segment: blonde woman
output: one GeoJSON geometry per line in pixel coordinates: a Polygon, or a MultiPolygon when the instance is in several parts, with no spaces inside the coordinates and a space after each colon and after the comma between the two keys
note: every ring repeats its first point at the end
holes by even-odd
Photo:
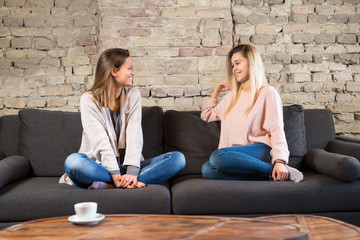
{"type": "Polygon", "coordinates": [[[97,64],[94,83],[90,90],[81,96],[80,102],[83,131],[80,152],[69,155],[65,162],[65,173],[60,180],[61,183],[75,184],[75,186],[93,188],[134,188],[145,187],[145,184],[157,183],[167,180],[183,169],[185,165],[185,159],[183,154],[179,152],[169,152],[150,159],[144,160],[142,155],[143,139],[141,120],[142,116],[141,99],[140,92],[136,89],[132,88],[134,72],[132,66],[129,51],[119,48],[105,50],[100,56],[97,64]]]}
{"type": "Polygon", "coordinates": [[[221,132],[218,150],[212,153],[208,162],[204,163],[202,170],[203,177],[211,179],[244,180],[263,180],[272,179],[276,181],[290,180],[298,182],[303,180],[303,174],[296,169],[287,165],[289,156],[288,148],[283,127],[283,108],[281,99],[274,87],[268,86],[264,71],[263,63],[260,55],[252,45],[245,44],[234,47],[227,55],[227,69],[228,81],[224,81],[216,86],[210,99],[205,100],[201,104],[202,111],[201,115],[202,119],[208,122],[221,120],[221,132]],[[232,90],[224,96],[222,101],[218,102],[219,92],[232,90]]]}

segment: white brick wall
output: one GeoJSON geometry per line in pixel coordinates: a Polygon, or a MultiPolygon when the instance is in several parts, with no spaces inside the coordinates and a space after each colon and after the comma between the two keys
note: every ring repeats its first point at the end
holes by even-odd
{"type": "Polygon", "coordinates": [[[135,86],[142,92],[144,106],[158,105],[165,109],[198,110],[200,102],[211,94],[213,86],[225,76],[225,55],[237,43],[252,43],[257,46],[263,57],[269,81],[279,92],[285,105],[300,104],[307,108],[330,108],[334,113],[337,133],[360,136],[360,6],[359,0],[309,0],[305,1],[297,0],[288,1],[282,0],[145,0],[141,1],[123,0],[0,0],[0,108],[0,115],[13,114],[23,108],[37,108],[79,111],[79,96],[92,85],[97,57],[104,50],[111,47],[122,47],[130,50],[135,72],[135,86]]]}

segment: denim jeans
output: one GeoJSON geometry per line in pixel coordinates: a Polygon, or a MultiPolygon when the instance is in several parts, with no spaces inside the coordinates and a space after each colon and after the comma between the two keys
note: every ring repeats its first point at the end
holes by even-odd
{"type": "Polygon", "coordinates": [[[216,150],[212,153],[208,162],[205,162],[202,168],[202,173],[205,178],[212,179],[235,180],[269,180],[272,174],[273,166],[271,163],[271,156],[270,154],[271,148],[265,144],[261,143],[255,143],[253,144],[245,145],[228,147],[216,150]]]}
{"type": "MultiPolygon", "coordinates": [[[[141,162],[141,169],[137,180],[147,184],[160,183],[172,177],[185,168],[185,158],[182,153],[174,151],[172,152],[165,153],[156,157],[145,160],[141,162]]],[[[87,157],[87,155],[80,153],[73,153],[66,158],[65,165],[65,172],[75,185],[81,187],[88,187],[92,182],[100,181],[112,184],[113,182],[110,174],[106,168],[87,157]]],[[[121,174],[125,174],[126,170],[124,167],[120,166],[121,174]]]]}

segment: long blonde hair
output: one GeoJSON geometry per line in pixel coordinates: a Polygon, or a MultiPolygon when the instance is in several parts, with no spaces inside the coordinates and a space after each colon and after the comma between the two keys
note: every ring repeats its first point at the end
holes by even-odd
{"type": "Polygon", "coordinates": [[[231,110],[234,106],[238,99],[241,93],[242,89],[242,83],[237,82],[235,77],[233,73],[233,69],[231,59],[235,53],[241,53],[248,61],[249,70],[250,90],[250,102],[247,108],[245,113],[247,114],[250,112],[254,105],[260,92],[261,88],[267,85],[267,81],[264,68],[262,59],[260,55],[256,50],[255,46],[248,44],[242,44],[235,47],[228,53],[227,58],[227,79],[229,83],[230,88],[233,94],[230,104],[224,114],[226,116],[231,110]]]}
{"type": "Polygon", "coordinates": [[[89,90],[92,94],[95,101],[96,101],[102,106],[106,108],[115,109],[117,104],[115,94],[115,88],[114,83],[115,79],[110,72],[115,68],[119,70],[122,64],[125,62],[126,58],[130,57],[129,51],[124,49],[118,48],[106,49],[102,54],[101,54],[97,63],[96,69],[95,78],[93,85],[89,90]]]}

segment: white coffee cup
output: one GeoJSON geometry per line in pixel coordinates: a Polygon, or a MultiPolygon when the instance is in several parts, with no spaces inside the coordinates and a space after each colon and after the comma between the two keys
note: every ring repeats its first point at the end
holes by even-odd
{"type": "Polygon", "coordinates": [[[75,212],[77,216],[80,220],[90,220],[95,218],[97,211],[97,203],[95,202],[82,202],[74,205],[75,212]]]}

